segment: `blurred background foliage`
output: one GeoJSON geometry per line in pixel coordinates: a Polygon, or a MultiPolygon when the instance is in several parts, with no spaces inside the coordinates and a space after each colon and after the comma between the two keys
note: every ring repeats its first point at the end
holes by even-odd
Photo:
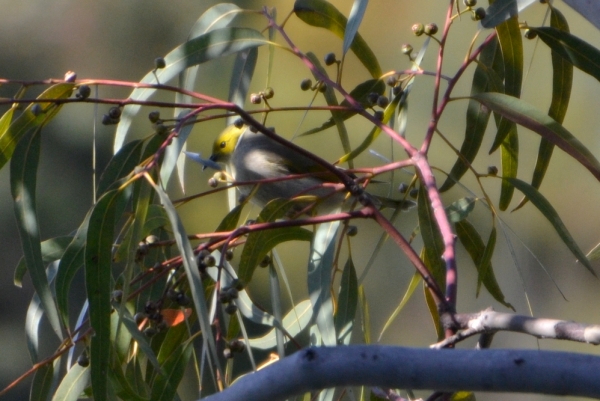
{"type": "MultiPolygon", "coordinates": [[[[217,1],[145,1],[103,2],[60,0],[49,3],[38,0],[12,1],[0,0],[0,77],[17,80],[61,78],[68,69],[76,72],[79,79],[87,78],[138,81],[153,67],[153,60],[183,42],[196,19],[217,1]]],[[[529,314],[528,296],[533,315],[592,323],[599,322],[600,282],[577,264],[555,232],[531,204],[515,213],[501,213],[501,217],[512,230],[506,233],[515,250],[514,259],[505,237],[501,233],[493,262],[498,279],[508,301],[522,314],[529,314]]],[[[42,238],[68,234],[78,226],[92,203],[92,132],[95,125],[99,172],[111,156],[114,127],[93,123],[106,111],[104,106],[69,104],[44,130],[37,199],[42,238]]],[[[0,389],[30,367],[23,330],[25,313],[33,291],[27,279],[21,289],[12,285],[13,270],[21,255],[9,187],[8,168],[0,170],[0,240],[1,246],[0,315],[0,389]]],[[[541,191],[550,200],[582,249],[589,250],[600,241],[599,212],[600,187],[594,177],[568,155],[556,150],[541,191]]],[[[414,37],[410,28],[413,23],[443,22],[446,6],[437,0],[406,1],[378,0],[370,4],[360,31],[378,58],[384,71],[410,67],[400,48],[403,43],[411,43],[417,50],[424,39],[414,37]]],[[[401,298],[414,270],[394,246],[388,246],[380,256],[365,283],[375,338],[401,298]]],[[[563,124],[597,156],[600,142],[599,84],[594,78],[575,70],[571,103],[563,124]]],[[[551,88],[549,49],[535,40],[524,42],[526,73],[522,98],[545,111],[549,105],[551,88]]],[[[436,340],[431,325],[421,292],[412,299],[383,339],[386,343],[424,346],[436,340]]],[[[284,52],[277,52],[270,85],[275,89],[274,106],[309,105],[310,95],[299,89],[300,80],[311,75],[297,59],[284,52]]],[[[179,211],[189,233],[213,231],[226,211],[224,192],[183,206],[179,211]]],[[[477,311],[491,305],[504,311],[485,291],[475,300],[477,275],[469,258],[459,245],[459,312],[477,311]]],[[[329,52],[340,53],[341,41],[325,30],[311,29],[293,17],[285,28],[298,47],[322,57],[329,52]]],[[[432,77],[419,77],[410,98],[408,138],[418,144],[425,132],[431,105],[432,77]]],[[[224,100],[227,96],[232,57],[201,65],[196,90],[224,100]]],[[[452,72],[461,64],[476,24],[465,17],[453,29],[446,52],[446,68],[452,72]]],[[[539,342],[527,336],[501,334],[495,337],[494,348],[519,347],[599,352],[585,345],[568,342],[539,342]]],[[[286,138],[323,122],[328,113],[312,113],[303,122],[301,113],[276,113],[268,118],[286,138]]],[[[458,145],[463,140],[465,101],[451,103],[440,125],[445,135],[458,145]]],[[[565,15],[573,34],[600,48],[599,31],[560,1],[554,3],[565,15]]],[[[519,127],[521,142],[520,179],[529,180],[534,166],[539,137],[519,127]]],[[[296,142],[333,161],[342,154],[333,131],[296,142]]],[[[212,141],[225,124],[218,121],[194,128],[187,149],[207,155],[212,141]]],[[[352,250],[356,266],[363,266],[370,256],[359,251],[372,249],[375,239],[373,223],[359,224],[361,242],[352,250]]],[[[285,266],[294,284],[295,301],[306,298],[306,275],[304,259],[285,266]]],[[[187,169],[186,195],[208,189],[206,181],[212,174],[203,173],[198,165],[190,164],[187,169]]],[[[456,157],[436,138],[429,156],[432,164],[448,171],[456,157]]],[[[259,9],[264,5],[277,7],[279,19],[291,10],[293,1],[230,1],[245,9],[259,9]]],[[[344,81],[349,88],[366,78],[366,72],[351,54],[345,66],[344,81]]],[[[268,304],[267,273],[258,271],[250,289],[258,303],[268,304]]],[[[547,9],[536,3],[520,17],[532,26],[541,26],[547,9]]],[[[266,80],[266,52],[260,55],[251,91],[263,90],[266,80]]],[[[481,152],[474,164],[482,172],[490,165],[499,165],[499,155],[481,152]]],[[[479,205],[472,220],[487,234],[490,222],[488,213],[479,205]]],[[[3,399],[20,400],[28,397],[28,385],[23,383],[3,399]]],[[[254,15],[243,15],[238,23],[263,28],[264,20],[254,15]]],[[[101,88],[100,97],[127,97],[129,90],[101,88]]],[[[438,48],[431,46],[422,67],[433,70],[438,48]]],[[[389,157],[390,141],[382,136],[373,148],[389,157]]],[[[443,195],[449,202],[468,193],[457,187],[443,195]]],[[[352,2],[339,0],[331,2],[347,16],[352,2]]],[[[485,182],[494,200],[498,201],[498,180],[485,182]]],[[[471,81],[468,74],[455,93],[468,94],[471,81]]],[[[151,132],[142,112],[139,124],[140,137],[151,132]]],[[[357,166],[368,166],[380,162],[365,155],[358,159],[357,166]]],[[[281,252],[306,252],[304,245],[285,245],[281,252]]],[[[416,216],[407,216],[404,232],[409,234],[416,224],[416,216]]],[[[12,96],[16,87],[0,87],[0,96],[12,96]]],[[[183,195],[171,182],[172,198],[183,195]]],[[[463,183],[475,189],[474,181],[468,176],[463,183]]],[[[483,148],[489,148],[493,135],[487,135],[483,148]]],[[[411,177],[395,177],[396,184],[411,177]]],[[[48,354],[57,345],[48,343],[48,354]]],[[[521,198],[514,196],[513,208],[521,198]]],[[[360,130],[360,120],[353,129],[360,130]]]]}

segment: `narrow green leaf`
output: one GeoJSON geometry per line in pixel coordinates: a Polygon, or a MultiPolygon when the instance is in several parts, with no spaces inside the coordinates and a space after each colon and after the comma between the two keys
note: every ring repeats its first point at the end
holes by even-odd
{"type": "Polygon", "coordinates": [[[69,319],[69,302],[70,296],[69,292],[71,283],[79,269],[85,265],[84,257],[86,240],[90,214],[88,213],[75,235],[65,250],[60,261],[55,283],[55,289],[57,305],[62,318],[65,325],[68,325],[69,319]]]}
{"type": "MultiPolygon", "coordinates": [[[[444,338],[444,332],[443,328],[441,324],[436,302],[434,300],[427,286],[423,282],[423,289],[425,297],[426,304],[430,314],[434,328],[435,329],[438,341],[444,338]]],[[[426,264],[430,262],[427,259],[427,255],[424,247],[421,253],[421,257],[426,264]]]]}
{"type": "Polygon", "coordinates": [[[47,363],[38,368],[34,376],[33,383],[31,384],[29,401],[47,401],[49,398],[53,383],[54,379],[54,368],[52,363],[47,363]]]}
{"type": "Polygon", "coordinates": [[[244,204],[241,204],[232,209],[223,219],[219,224],[219,225],[215,231],[217,232],[221,232],[234,230],[237,226],[243,209],[244,204]]]}
{"type": "Polygon", "coordinates": [[[331,291],[331,284],[335,245],[335,241],[340,223],[339,221],[334,221],[328,223],[320,224],[317,229],[311,243],[310,259],[308,265],[307,285],[311,302],[313,307],[313,312],[322,343],[312,343],[311,345],[335,346],[337,343],[337,339],[333,315],[333,301],[331,291]]]}
{"type": "MultiPolygon", "coordinates": [[[[304,300],[299,303],[289,312],[285,315],[282,321],[282,326],[286,332],[293,338],[302,331],[308,327],[312,320],[312,305],[310,300],[304,300]]],[[[274,348],[276,345],[276,329],[272,329],[263,336],[256,338],[249,339],[249,345],[254,349],[266,350],[274,348]]],[[[289,338],[286,335],[285,340],[289,342],[289,338]]]]}
{"type": "MultiPolygon", "coordinates": [[[[460,149],[460,155],[451,170],[447,178],[440,188],[440,192],[446,191],[454,186],[462,177],[466,172],[478,153],[488,124],[490,111],[480,103],[471,99],[468,105],[466,115],[466,121],[465,136],[460,149]]],[[[490,72],[496,57],[502,58],[496,37],[496,39],[483,49],[479,57],[479,61],[473,76],[471,91],[471,96],[490,90],[493,85],[490,81],[490,72]]],[[[503,83],[499,86],[503,91],[503,83]]]]}
{"type": "Polygon", "coordinates": [[[192,341],[188,341],[179,345],[176,349],[165,361],[162,365],[165,375],[157,375],[151,387],[152,391],[150,400],[155,401],[172,401],[176,395],[177,388],[184,374],[193,350],[192,341]]]}
{"type": "Polygon", "coordinates": [[[157,357],[151,347],[148,336],[141,332],[134,320],[134,318],[127,308],[123,308],[121,309],[116,309],[117,313],[123,313],[119,315],[119,320],[125,327],[128,332],[145,356],[146,356],[147,360],[158,373],[163,374],[157,357]]]}
{"type": "MultiPolygon", "coordinates": [[[[256,47],[270,43],[258,31],[247,28],[220,28],[208,32],[180,45],[164,57],[166,67],[155,72],[150,72],[139,82],[149,84],[166,83],[175,77],[186,68],[251,48],[256,47]],[[155,81],[157,76],[159,81],[155,81]]],[[[124,108],[115,137],[114,150],[115,154],[123,144],[133,118],[142,107],[138,105],[130,105],[124,108]]],[[[134,100],[146,100],[155,93],[156,89],[140,88],[133,91],[129,97],[134,100]]]]}
{"type": "MultiPolygon", "coordinates": [[[[10,160],[18,142],[28,133],[39,129],[49,122],[58,112],[62,106],[51,102],[39,102],[34,104],[30,104],[19,116],[12,120],[7,130],[1,127],[0,136],[0,169],[10,160]]],[[[74,88],[74,84],[70,83],[63,83],[52,86],[39,95],[37,99],[64,99],[70,97],[74,88]]],[[[12,116],[9,112],[4,115],[0,121],[3,126],[10,121],[12,116]]]]}
{"type": "MultiPolygon", "coordinates": [[[[523,75],[523,47],[521,34],[517,17],[516,16],[507,20],[496,27],[499,42],[502,53],[502,64],[504,83],[504,88],[503,93],[518,98],[520,97],[523,75]]],[[[505,139],[514,128],[514,124],[501,118],[497,123],[498,129],[496,136],[489,152],[491,153],[498,149],[505,139]]]]}
{"type": "MultiPolygon", "coordinates": [[[[344,38],[346,29],[347,21],[346,17],[330,3],[324,0],[296,0],[294,4],[294,12],[296,16],[309,25],[326,29],[342,39],[344,38]]],[[[356,34],[350,48],[369,72],[373,78],[379,78],[382,74],[381,68],[375,55],[358,32],[356,34]]]]}
{"type": "Polygon", "coordinates": [[[560,124],[546,114],[538,110],[529,104],[521,100],[511,96],[497,93],[482,93],[472,97],[484,104],[495,112],[500,114],[510,120],[537,133],[550,142],[553,143],[578,161],[592,173],[596,178],[600,180],[600,163],[590,151],[566,129],[560,124]]]}
{"type": "Polygon", "coordinates": [[[83,367],[78,364],[74,364],[62,380],[51,401],[78,401],[82,395],[85,388],[89,385],[91,372],[94,368],[87,367],[83,367]]]}
{"type": "Polygon", "coordinates": [[[85,275],[86,289],[88,296],[90,325],[95,332],[91,339],[90,350],[92,387],[95,400],[100,401],[108,400],[108,371],[110,367],[110,328],[111,305],[110,301],[111,293],[112,248],[115,225],[116,216],[116,208],[119,198],[123,196],[123,191],[113,190],[108,192],[98,201],[93,210],[90,217],[84,256],[85,260],[85,275]]]}
{"type": "Polygon", "coordinates": [[[144,236],[148,236],[155,230],[159,228],[165,227],[169,225],[169,221],[164,208],[159,205],[154,204],[150,204],[146,218],[143,233],[144,236]]]}
{"type": "Polygon", "coordinates": [[[371,344],[371,333],[370,314],[369,307],[365,292],[363,285],[359,285],[358,291],[359,305],[362,319],[362,323],[361,327],[363,336],[363,340],[365,344],[371,344]]]}
{"type": "MultiPolygon", "coordinates": [[[[57,237],[41,242],[41,246],[42,260],[45,265],[61,258],[65,250],[73,238],[70,236],[63,236],[57,237]]],[[[26,271],[25,259],[22,257],[16,267],[14,277],[14,285],[18,287],[22,287],[22,280],[26,271]]]]}
{"type": "Polygon", "coordinates": [[[496,231],[494,227],[490,233],[487,244],[485,244],[476,229],[470,224],[468,220],[463,220],[455,225],[456,233],[461,243],[469,254],[478,272],[478,281],[476,294],[479,295],[480,286],[482,282],[486,289],[493,297],[496,301],[509,308],[514,310],[514,308],[510,303],[506,302],[505,297],[496,279],[491,262],[492,257],[496,241],[496,231]]]}
{"type": "Polygon", "coordinates": [[[118,181],[130,174],[133,170],[140,162],[144,142],[140,140],[135,140],[128,143],[119,150],[111,159],[99,179],[97,191],[98,197],[102,196],[106,192],[111,189],[116,189],[115,184],[119,185],[118,181]]]}
{"type": "Polygon", "coordinates": [[[415,271],[400,303],[399,304],[387,320],[378,338],[378,341],[381,341],[383,335],[391,325],[408,301],[412,296],[414,292],[421,280],[421,277],[419,273],[415,271]]]}
{"type": "MultiPolygon", "coordinates": [[[[117,357],[113,357],[111,369],[109,371],[109,378],[111,382],[114,393],[121,399],[131,401],[148,401],[148,397],[139,396],[141,392],[143,395],[143,390],[140,390],[139,386],[133,387],[132,386],[130,381],[123,372],[122,363],[117,357]]],[[[135,364],[138,358],[134,358],[131,363],[135,364]]]]}
{"type": "MultiPolygon", "coordinates": [[[[503,143],[501,145],[501,166],[502,176],[508,178],[516,178],[518,170],[518,155],[519,145],[517,132],[514,124],[513,123],[504,139],[503,143]]],[[[507,184],[503,181],[501,185],[501,190],[499,204],[499,209],[503,211],[507,209],[512,199],[514,189],[511,185],[507,184]]]]}
{"type": "Polygon", "coordinates": [[[353,42],[363,18],[368,4],[368,0],[354,0],[352,8],[350,12],[347,25],[345,31],[343,45],[343,55],[345,55],[353,42]]]}
{"type": "Polygon", "coordinates": [[[14,202],[14,207],[21,244],[23,249],[25,264],[32,280],[34,288],[40,299],[42,307],[56,335],[62,339],[62,330],[57,307],[50,289],[42,257],[41,242],[36,209],[36,194],[37,170],[41,147],[41,131],[28,132],[17,145],[10,165],[10,176],[11,192],[14,202]]]}
{"type": "Polygon", "coordinates": [[[552,225],[560,237],[577,259],[581,263],[595,276],[597,276],[586,256],[577,245],[556,211],[550,203],[539,191],[523,181],[514,178],[512,179],[506,179],[516,188],[524,194],[552,225]]]}
{"type": "Polygon", "coordinates": [[[600,80],[600,50],[579,38],[566,31],[553,27],[540,27],[538,28],[530,28],[533,32],[537,33],[538,37],[557,54],[577,68],[599,80],[600,80]]]}
{"type": "Polygon", "coordinates": [[[342,344],[346,345],[350,344],[351,337],[354,326],[355,317],[358,299],[358,282],[355,268],[351,257],[349,257],[345,265],[342,275],[336,313],[334,317],[334,322],[338,339],[338,344],[342,344]]]}
{"type": "MultiPolygon", "coordinates": [[[[243,108],[246,100],[249,89],[254,73],[258,56],[258,48],[250,48],[237,54],[232,71],[229,88],[228,100],[233,103],[243,108]]],[[[239,116],[234,116],[231,120],[235,120],[239,116]]],[[[228,124],[233,123],[233,121],[228,121],[228,124]]]]}
{"type": "MultiPolygon", "coordinates": [[[[273,248],[280,243],[297,240],[302,241],[310,241],[312,238],[312,233],[304,228],[298,227],[287,227],[255,232],[249,234],[240,258],[238,274],[239,279],[245,283],[249,283],[256,267],[273,248]]],[[[272,222],[285,216],[295,203],[285,199],[276,199],[268,204],[261,212],[257,220],[260,222],[272,222]]]]}
{"type": "Polygon", "coordinates": [[[444,245],[442,237],[434,215],[431,206],[425,187],[421,185],[419,188],[417,207],[420,233],[423,240],[424,248],[429,264],[426,264],[442,291],[445,287],[445,264],[442,258],[444,250],[444,245]]]}
{"type": "MultiPolygon", "coordinates": [[[[280,281],[272,259],[268,266],[269,270],[269,290],[273,315],[277,321],[281,322],[283,319],[283,302],[280,289],[280,281]]],[[[285,358],[285,344],[284,335],[281,330],[275,330],[276,337],[277,353],[280,358],[285,358]]]]}
{"type": "MultiPolygon", "coordinates": [[[[548,115],[559,123],[562,124],[566,114],[571,94],[573,79],[573,65],[554,51],[552,51],[552,65],[553,69],[552,86],[552,98],[549,110],[548,115]]],[[[531,183],[534,188],[539,189],[549,165],[554,148],[554,144],[543,138],[542,138],[539,145],[538,154],[531,183]]],[[[567,22],[563,15],[555,8],[551,6],[551,26],[562,31],[569,32],[569,27],[567,22]]],[[[524,198],[515,209],[516,210],[523,206],[526,202],[528,198],[524,198]]]]}
{"type": "Polygon", "coordinates": [[[209,318],[208,308],[205,297],[205,290],[201,280],[195,256],[185,230],[176,210],[168,196],[162,188],[157,185],[153,185],[156,193],[157,193],[169,219],[178,250],[179,250],[188,281],[200,327],[204,334],[202,338],[207,351],[207,355],[210,356],[208,363],[214,364],[218,374],[222,377],[223,373],[219,359],[217,355],[217,350],[214,337],[207,333],[212,333],[209,318]]]}

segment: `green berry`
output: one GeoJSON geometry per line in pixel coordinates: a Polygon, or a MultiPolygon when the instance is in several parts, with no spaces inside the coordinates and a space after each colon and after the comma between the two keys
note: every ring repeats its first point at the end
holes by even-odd
{"type": "Polygon", "coordinates": [[[166,67],[166,63],[164,59],[165,58],[159,57],[154,60],[155,68],[157,69],[161,69],[166,67]]]}
{"type": "Polygon", "coordinates": [[[310,89],[312,87],[312,83],[311,79],[307,78],[306,78],[301,81],[300,87],[302,91],[306,91],[310,89]]]}
{"type": "Polygon", "coordinates": [[[80,87],[79,85],[78,91],[76,95],[76,98],[81,99],[86,99],[90,96],[91,92],[91,88],[87,85],[81,85],[80,87]]]}
{"type": "Polygon", "coordinates": [[[415,36],[421,36],[424,32],[424,25],[421,23],[417,23],[412,26],[412,31],[415,36]]]}
{"type": "Polygon", "coordinates": [[[434,35],[438,32],[438,28],[437,24],[433,23],[430,23],[426,25],[424,29],[425,34],[430,35],[434,35]]]}
{"type": "Polygon", "coordinates": [[[158,111],[153,111],[148,114],[148,119],[149,119],[151,123],[157,123],[160,118],[160,112],[158,111]]]}
{"type": "Polygon", "coordinates": [[[408,44],[403,44],[401,48],[401,52],[404,54],[409,55],[412,53],[413,49],[412,45],[408,44]]]}
{"type": "Polygon", "coordinates": [[[477,0],[463,0],[464,5],[467,7],[473,7],[477,4],[477,0]]]}

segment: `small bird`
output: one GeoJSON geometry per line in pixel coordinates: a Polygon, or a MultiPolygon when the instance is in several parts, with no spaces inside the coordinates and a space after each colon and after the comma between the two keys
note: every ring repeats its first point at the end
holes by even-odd
{"type": "MultiPolygon", "coordinates": [[[[253,194],[251,200],[256,204],[262,207],[272,200],[278,198],[291,199],[298,196],[312,196],[318,198],[318,202],[331,206],[342,203],[346,195],[331,186],[327,187],[324,183],[340,183],[336,176],[311,159],[279,143],[259,132],[253,132],[247,125],[233,124],[226,128],[215,140],[210,161],[227,164],[235,181],[240,182],[276,179],[292,175],[305,175],[297,178],[262,183],[253,194]],[[305,174],[314,174],[309,176],[305,174]]],[[[249,196],[253,191],[254,185],[237,186],[242,196],[249,196]]]]}

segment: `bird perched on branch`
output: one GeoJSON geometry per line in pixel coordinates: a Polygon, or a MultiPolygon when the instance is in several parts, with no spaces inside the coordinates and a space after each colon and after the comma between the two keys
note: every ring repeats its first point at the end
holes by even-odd
{"type": "MultiPolygon", "coordinates": [[[[259,132],[253,132],[249,126],[237,123],[226,127],[224,131],[220,133],[214,142],[210,161],[218,163],[226,164],[236,182],[253,182],[264,181],[254,188],[258,184],[241,185],[237,188],[243,196],[252,196],[251,201],[262,207],[272,200],[278,198],[292,199],[300,196],[309,197],[318,204],[320,212],[324,212],[342,204],[347,197],[346,191],[340,187],[341,182],[338,176],[310,158],[282,144],[259,132]]],[[[409,208],[415,204],[410,201],[394,201],[398,207],[409,208]]],[[[308,197],[306,205],[311,203],[308,197]]]]}

